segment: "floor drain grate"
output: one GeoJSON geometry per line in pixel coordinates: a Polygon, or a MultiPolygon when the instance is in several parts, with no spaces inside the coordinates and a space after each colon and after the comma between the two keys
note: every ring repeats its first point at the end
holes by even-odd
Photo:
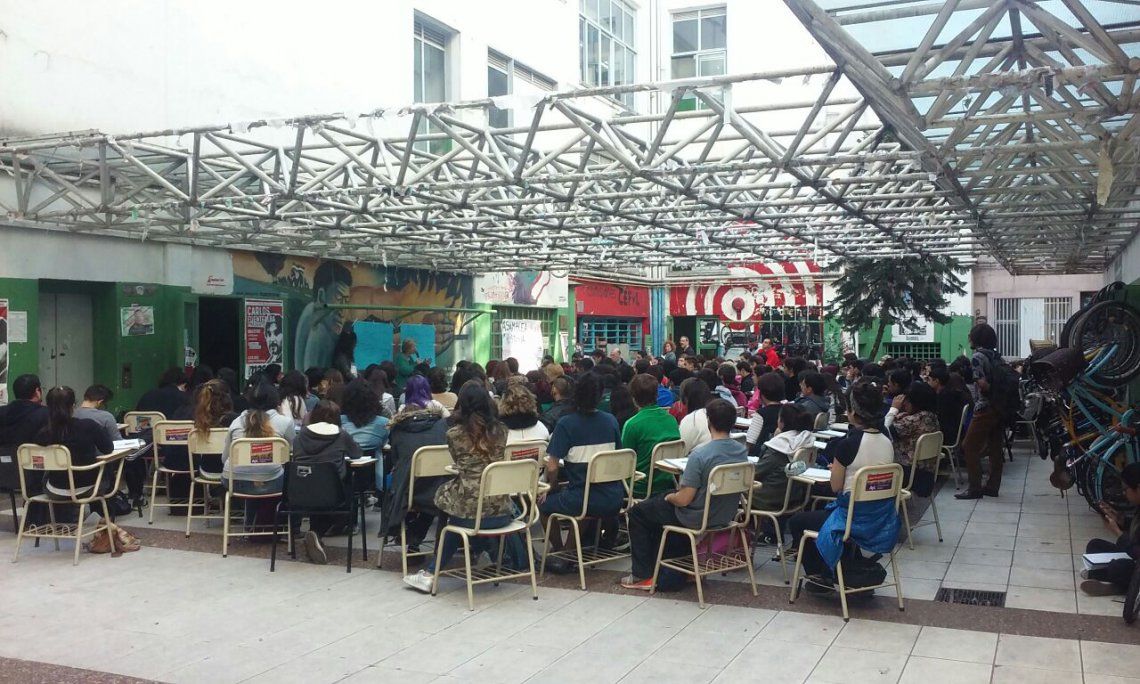
{"type": "Polygon", "coordinates": [[[943,587],[939,589],[934,601],[958,604],[997,607],[1004,607],[1006,592],[960,589],[943,587]]]}

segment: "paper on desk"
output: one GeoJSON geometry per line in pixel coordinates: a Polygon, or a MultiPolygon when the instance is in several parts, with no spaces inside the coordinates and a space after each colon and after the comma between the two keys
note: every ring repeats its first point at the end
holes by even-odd
{"type": "MultiPolygon", "coordinates": [[[[688,459],[686,456],[685,458],[663,459],[663,462],[673,468],[683,471],[687,465],[688,459]]],[[[754,464],[758,463],[759,457],[755,456],[747,456],[747,459],[750,463],[754,464]]]]}
{"type": "Polygon", "coordinates": [[[114,450],[129,449],[138,449],[145,445],[145,442],[141,439],[124,439],[122,440],[115,440],[113,443],[114,450]]]}
{"type": "Polygon", "coordinates": [[[831,475],[830,470],[819,468],[807,468],[801,476],[802,477],[814,480],[820,482],[830,481],[831,475]]]}

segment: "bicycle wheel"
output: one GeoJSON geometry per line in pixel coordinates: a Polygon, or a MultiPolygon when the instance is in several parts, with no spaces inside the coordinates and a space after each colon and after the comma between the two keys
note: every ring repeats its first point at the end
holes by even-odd
{"type": "Polygon", "coordinates": [[[1140,563],[1138,563],[1136,568],[1133,573],[1125,599],[1123,611],[1123,617],[1126,623],[1132,625],[1140,614],[1140,563]]]}
{"type": "Polygon", "coordinates": [[[1095,382],[1110,386],[1121,386],[1140,373],[1140,312],[1125,303],[1116,301],[1104,301],[1092,307],[1076,321],[1071,330],[1071,347],[1087,352],[1100,348],[1115,348],[1112,357],[1091,375],[1095,382]]]}

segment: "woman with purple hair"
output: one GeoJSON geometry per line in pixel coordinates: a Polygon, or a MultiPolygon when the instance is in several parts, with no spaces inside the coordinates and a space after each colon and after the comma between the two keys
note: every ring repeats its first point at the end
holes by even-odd
{"type": "Polygon", "coordinates": [[[408,409],[437,409],[446,418],[451,414],[441,403],[433,399],[430,384],[426,377],[418,373],[408,378],[405,388],[405,392],[402,398],[402,404],[401,411],[408,409]]]}

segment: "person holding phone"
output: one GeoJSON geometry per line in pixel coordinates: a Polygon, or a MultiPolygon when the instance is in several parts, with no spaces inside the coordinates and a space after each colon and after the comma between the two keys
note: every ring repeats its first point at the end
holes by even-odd
{"type": "MultiPolygon", "coordinates": [[[[1140,558],[1140,515],[1135,515],[1129,520],[1107,502],[1101,501],[1097,511],[1103,516],[1105,526],[1117,540],[1091,539],[1086,546],[1085,554],[1114,553],[1126,553],[1131,557],[1113,560],[1104,567],[1081,571],[1082,582],[1079,589],[1090,596],[1108,596],[1126,593],[1137,562],[1140,558]]],[[[1140,506],[1140,463],[1133,463],[1126,466],[1121,473],[1124,495],[1132,506],[1140,506]]]]}

